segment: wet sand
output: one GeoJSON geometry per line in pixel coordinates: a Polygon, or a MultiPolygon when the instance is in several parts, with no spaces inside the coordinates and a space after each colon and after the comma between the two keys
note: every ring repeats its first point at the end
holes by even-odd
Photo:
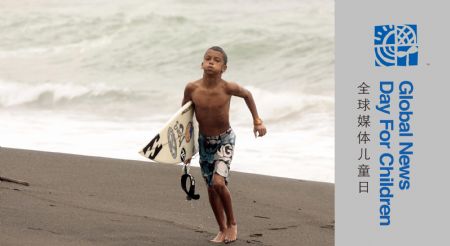
{"type": "MultiPolygon", "coordinates": [[[[192,167],[190,172],[197,180],[197,191],[201,196],[200,200],[188,202],[180,186],[181,166],[166,165],[144,162],[4,148],[0,148],[0,176],[27,181],[31,186],[25,186],[7,182],[0,182],[0,231],[1,245],[181,245],[179,246],[217,245],[208,241],[216,235],[218,229],[207,198],[206,189],[198,168],[192,167]]],[[[238,240],[231,245],[275,245],[330,246],[334,245],[334,184],[281,178],[235,172],[231,172],[230,189],[239,230],[238,240]]]]}

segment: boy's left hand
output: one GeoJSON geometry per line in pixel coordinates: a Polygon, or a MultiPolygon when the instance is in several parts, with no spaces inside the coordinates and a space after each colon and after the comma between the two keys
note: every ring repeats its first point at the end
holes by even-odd
{"type": "Polygon", "coordinates": [[[253,129],[255,137],[260,137],[264,136],[267,132],[267,130],[263,123],[256,125],[254,125],[254,131],[253,129]]]}

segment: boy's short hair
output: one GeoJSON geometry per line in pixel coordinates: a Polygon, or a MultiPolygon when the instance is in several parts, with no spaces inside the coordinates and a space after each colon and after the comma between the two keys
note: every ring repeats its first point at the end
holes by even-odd
{"type": "Polygon", "coordinates": [[[208,49],[208,50],[210,49],[222,53],[224,62],[225,66],[226,65],[228,60],[227,56],[225,52],[221,47],[217,46],[213,46],[208,49]]]}

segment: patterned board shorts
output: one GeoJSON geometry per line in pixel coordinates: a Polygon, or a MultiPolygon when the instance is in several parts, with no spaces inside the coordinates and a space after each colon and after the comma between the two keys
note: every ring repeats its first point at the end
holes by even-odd
{"type": "Polygon", "coordinates": [[[236,136],[231,128],[218,136],[204,136],[201,134],[199,134],[199,142],[200,164],[202,174],[206,182],[211,187],[213,183],[213,178],[214,172],[225,178],[225,182],[228,183],[230,166],[233,155],[235,140],[236,136]]]}

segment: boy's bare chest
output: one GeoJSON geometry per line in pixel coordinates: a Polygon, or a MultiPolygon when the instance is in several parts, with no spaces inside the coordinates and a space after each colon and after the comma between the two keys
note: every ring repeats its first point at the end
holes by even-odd
{"type": "Polygon", "coordinates": [[[229,104],[229,103],[231,96],[227,94],[224,90],[218,89],[211,90],[200,88],[193,93],[192,98],[196,108],[218,108],[223,107],[229,104]]]}

